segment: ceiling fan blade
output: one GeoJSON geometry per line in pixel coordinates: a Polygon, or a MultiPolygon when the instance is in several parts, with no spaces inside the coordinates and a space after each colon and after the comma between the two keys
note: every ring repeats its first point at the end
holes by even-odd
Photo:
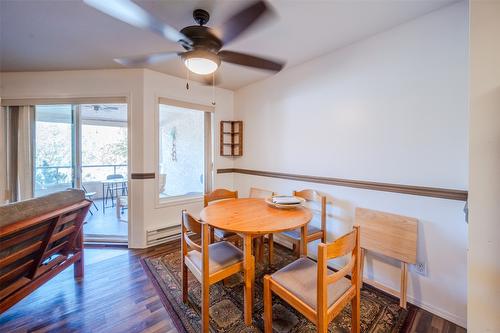
{"type": "Polygon", "coordinates": [[[114,61],[122,65],[130,67],[145,65],[155,64],[161,62],[169,60],[182,54],[182,52],[165,52],[163,53],[159,53],[142,56],[132,57],[119,58],[115,58],[114,61]]]}
{"type": "Polygon", "coordinates": [[[274,71],[280,71],[284,66],[284,62],[278,62],[247,54],[230,51],[226,51],[222,50],[218,54],[221,60],[224,61],[244,66],[252,67],[262,69],[274,71]]]}
{"type": "Polygon", "coordinates": [[[218,38],[225,44],[233,40],[243,33],[247,29],[260,17],[265,13],[271,11],[265,1],[260,0],[255,2],[251,5],[242,10],[235,14],[224,23],[221,27],[215,28],[215,32],[218,38]]]}
{"type": "Polygon", "coordinates": [[[106,14],[131,25],[154,32],[171,41],[180,43],[186,45],[192,45],[193,43],[189,38],[174,28],[160,21],[135,3],[130,0],[83,0],[86,4],[106,14]]]}

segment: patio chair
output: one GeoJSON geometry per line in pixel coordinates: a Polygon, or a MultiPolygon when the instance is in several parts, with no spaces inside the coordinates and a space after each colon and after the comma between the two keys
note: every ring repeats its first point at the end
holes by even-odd
{"type": "Polygon", "coordinates": [[[128,196],[117,195],[116,206],[116,211],[117,219],[120,221],[124,222],[128,222],[128,220],[122,219],[122,214],[123,214],[125,209],[128,209],[128,196]]]}
{"type": "MultiPolygon", "coordinates": [[[[84,192],[85,198],[90,201],[91,201],[93,206],[94,206],[97,211],[99,210],[97,206],[94,201],[93,197],[95,196],[97,192],[93,191],[94,192],[88,192],[84,185],[82,183],[82,186],[81,186],[84,192]]],[[[90,214],[93,215],[93,213],[91,209],[89,209],[90,214]]]]}

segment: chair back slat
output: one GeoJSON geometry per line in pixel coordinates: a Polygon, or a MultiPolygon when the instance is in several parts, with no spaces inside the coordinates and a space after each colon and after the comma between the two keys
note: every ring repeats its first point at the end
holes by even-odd
{"type": "MultiPolygon", "coordinates": [[[[310,189],[306,189],[299,191],[293,191],[293,195],[304,199],[309,202],[313,202],[319,204],[320,206],[321,228],[324,232],[326,229],[326,207],[327,203],[326,196],[320,194],[318,191],[310,189]]],[[[312,209],[313,211],[317,211],[316,209],[312,209]]]]}
{"type": "Polygon", "coordinates": [[[260,198],[264,199],[270,197],[271,197],[276,194],[272,191],[267,190],[253,187],[251,187],[250,190],[249,197],[252,198],[260,198]]]}
{"type": "Polygon", "coordinates": [[[202,229],[202,224],[190,214],[186,210],[182,210],[182,238],[186,245],[192,249],[201,252],[202,250],[201,246],[189,238],[188,231],[196,234],[201,235],[202,229]]]}
{"type": "Polygon", "coordinates": [[[188,247],[192,249],[200,252],[202,251],[202,247],[189,238],[190,237],[186,234],[183,235],[183,236],[186,243],[188,247]]]}
{"type": "Polygon", "coordinates": [[[327,279],[327,284],[331,284],[336,282],[339,280],[352,272],[354,268],[356,263],[356,259],[354,255],[352,255],[348,263],[339,270],[333,274],[328,276],[327,279]]]}
{"type": "Polygon", "coordinates": [[[211,202],[222,200],[231,199],[237,199],[238,197],[238,191],[232,191],[225,189],[217,189],[213,191],[204,195],[204,206],[206,207],[211,202]]]}
{"type": "Polygon", "coordinates": [[[182,222],[187,232],[191,232],[195,233],[199,235],[201,234],[201,223],[185,210],[183,210],[182,213],[182,222]]]}
{"type": "MultiPolygon", "coordinates": [[[[325,244],[321,243],[318,247],[318,276],[323,275],[325,282],[325,286],[337,281],[351,273],[358,273],[353,271],[359,266],[360,255],[359,236],[359,226],[354,226],[353,230],[347,234],[344,235],[335,241],[329,244],[325,244]],[[339,270],[333,274],[326,275],[328,260],[347,255],[350,254],[348,263],[339,270]]],[[[350,280],[354,281],[354,278],[350,280]]]]}
{"type": "Polygon", "coordinates": [[[353,297],[359,297],[360,246],[359,231],[359,226],[354,226],[353,230],[338,239],[332,243],[328,244],[320,243],[318,247],[318,254],[317,277],[318,284],[317,293],[317,308],[318,320],[322,321],[326,320],[327,311],[344,308],[344,301],[348,301],[353,297]],[[336,282],[343,278],[351,272],[351,287],[329,308],[327,303],[328,295],[328,285],[336,282]],[[328,260],[351,253],[349,262],[336,272],[331,274],[328,268],[328,260]]]}
{"type": "Polygon", "coordinates": [[[293,190],[293,195],[296,196],[300,197],[308,201],[322,202],[321,201],[322,196],[315,190],[309,189],[304,189],[306,190],[294,191],[293,190]]]}
{"type": "Polygon", "coordinates": [[[326,256],[328,260],[343,256],[349,253],[352,253],[356,246],[357,230],[359,229],[356,229],[344,235],[333,242],[327,245],[326,246],[326,256]]]}

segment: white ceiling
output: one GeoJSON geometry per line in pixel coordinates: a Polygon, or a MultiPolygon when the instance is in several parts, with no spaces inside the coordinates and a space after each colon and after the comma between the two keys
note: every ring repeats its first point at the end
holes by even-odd
{"type": "MultiPolygon", "coordinates": [[[[82,69],[122,68],[112,58],[176,50],[182,51],[181,47],[154,34],[128,25],[105,15],[77,0],[55,1],[42,0],[32,1],[16,1],[0,0],[0,70],[5,71],[36,71],[82,69]]],[[[270,2],[276,13],[274,18],[263,20],[262,24],[248,31],[238,40],[225,46],[224,49],[250,53],[286,61],[288,67],[296,65],[358,40],[365,38],[455,2],[455,0],[362,0],[278,0],[270,2]]],[[[178,29],[193,24],[192,11],[197,8],[207,9],[212,16],[207,26],[216,26],[249,1],[238,0],[182,0],[154,1],[136,1],[158,17],[178,29]]],[[[273,74],[268,72],[223,63],[220,68],[221,87],[234,90],[273,74]]],[[[180,77],[186,77],[186,69],[178,58],[150,68],[158,71],[180,77]]]]}

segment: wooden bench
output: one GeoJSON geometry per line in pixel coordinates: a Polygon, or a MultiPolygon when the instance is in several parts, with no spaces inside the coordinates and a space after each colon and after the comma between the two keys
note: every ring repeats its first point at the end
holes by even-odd
{"type": "Polygon", "coordinates": [[[70,265],[74,264],[74,274],[77,279],[83,277],[83,236],[81,231],[83,222],[92,202],[85,199],[84,192],[77,190],[68,190],[42,197],[0,207],[0,313],[4,312],[70,265]]]}

